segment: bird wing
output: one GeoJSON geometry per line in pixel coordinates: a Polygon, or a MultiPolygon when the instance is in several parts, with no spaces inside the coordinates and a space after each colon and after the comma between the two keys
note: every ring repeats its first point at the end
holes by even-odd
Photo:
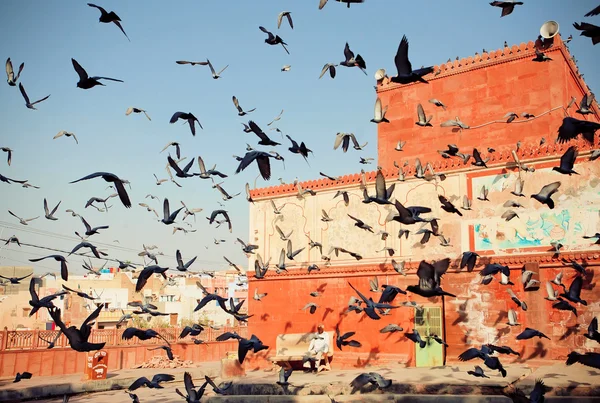
{"type": "Polygon", "coordinates": [[[510,323],[517,323],[517,316],[515,311],[513,310],[515,309],[509,309],[508,314],[507,312],[508,318],[510,323]]]}
{"type": "Polygon", "coordinates": [[[425,122],[427,121],[424,110],[421,104],[419,103],[417,106],[417,110],[418,118],[419,122],[425,122]]]}
{"type": "Polygon", "coordinates": [[[6,62],[5,68],[6,68],[7,79],[10,81],[14,81],[14,73],[12,63],[9,57],[6,62]]]}
{"type": "Polygon", "coordinates": [[[368,303],[369,300],[359,291],[350,283],[348,281],[348,283],[350,286],[359,296],[365,303],[368,303]]]}
{"type": "Polygon", "coordinates": [[[569,288],[569,294],[570,296],[579,298],[580,296],[581,291],[583,283],[583,280],[581,276],[577,276],[572,282],[569,288]]]}
{"type": "Polygon", "coordinates": [[[549,197],[558,190],[558,188],[561,186],[561,182],[557,181],[559,182],[554,182],[550,184],[543,186],[539,194],[540,196],[545,197],[549,197]]]}
{"type": "Polygon", "coordinates": [[[398,71],[398,75],[409,75],[412,71],[412,67],[410,62],[408,58],[408,54],[409,44],[407,39],[405,35],[404,35],[399,45],[396,55],[394,59],[395,64],[398,71]]]}
{"type": "Polygon", "coordinates": [[[81,327],[82,328],[87,325],[91,322],[95,320],[99,317],[100,312],[104,306],[103,304],[100,304],[93,313],[89,315],[82,324],[81,327]]]}
{"type": "Polygon", "coordinates": [[[123,80],[106,77],[100,76],[92,76],[94,77],[90,77],[95,80],[99,80],[101,79],[114,81],[119,82],[124,82],[123,80]]]}
{"type": "Polygon", "coordinates": [[[419,276],[419,287],[425,289],[432,289],[435,283],[434,276],[435,278],[435,270],[434,266],[424,261],[421,261],[418,268],[417,273],[418,278],[419,276]]]}
{"type": "Polygon", "coordinates": [[[139,378],[135,381],[129,386],[128,390],[132,391],[135,390],[144,385],[148,385],[150,384],[150,380],[147,379],[149,378],[144,377],[140,377],[142,378],[139,378]]]}
{"type": "Polygon", "coordinates": [[[358,375],[357,377],[352,380],[350,384],[353,388],[358,389],[362,388],[365,385],[370,382],[372,378],[369,374],[365,373],[358,375]]]}
{"type": "Polygon", "coordinates": [[[239,104],[238,100],[236,96],[233,96],[232,98],[234,106],[238,109],[239,112],[243,112],[243,110],[239,105],[239,104]]]}
{"type": "Polygon", "coordinates": [[[30,295],[33,302],[38,302],[39,300],[39,298],[35,290],[35,283],[34,278],[31,278],[29,288],[30,295]]]}
{"type": "Polygon", "coordinates": [[[354,53],[350,50],[349,45],[347,42],[344,49],[344,54],[346,61],[348,61],[354,58],[354,53]]]}
{"type": "Polygon", "coordinates": [[[381,120],[383,116],[381,99],[378,97],[376,100],[374,110],[374,116],[375,120],[381,120]]]}
{"type": "Polygon", "coordinates": [[[572,170],[574,164],[578,154],[577,150],[575,146],[572,146],[567,149],[567,151],[561,156],[560,161],[560,167],[563,169],[568,170],[572,170]]]}
{"type": "Polygon", "coordinates": [[[291,28],[293,29],[294,28],[293,25],[293,21],[291,15],[292,14],[288,12],[285,14],[289,23],[291,28]]]}
{"type": "Polygon", "coordinates": [[[386,184],[385,179],[381,170],[378,170],[376,177],[376,198],[384,200],[388,198],[387,197],[386,184]]]}
{"type": "Polygon", "coordinates": [[[88,75],[87,73],[83,68],[76,60],[72,58],[72,63],[75,70],[79,76],[81,82],[82,81],[88,79],[88,75]]]}
{"type": "Polygon", "coordinates": [[[23,83],[19,83],[19,89],[22,95],[25,100],[27,105],[30,105],[30,100],[22,84],[23,83]]]}
{"type": "Polygon", "coordinates": [[[546,284],[546,289],[548,296],[548,298],[553,298],[555,297],[555,293],[554,289],[549,281],[547,281],[546,284]]]}
{"type": "Polygon", "coordinates": [[[477,357],[480,355],[480,351],[476,348],[469,348],[458,356],[459,360],[462,361],[467,361],[477,357]]]}

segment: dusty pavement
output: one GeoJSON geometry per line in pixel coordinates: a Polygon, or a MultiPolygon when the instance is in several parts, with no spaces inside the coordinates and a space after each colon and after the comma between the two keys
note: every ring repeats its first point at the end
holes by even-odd
{"type": "MultiPolygon", "coordinates": [[[[295,371],[289,379],[290,385],[287,391],[277,384],[277,374],[273,372],[258,371],[249,373],[244,377],[234,379],[228,394],[237,396],[217,396],[208,388],[203,401],[216,402],[331,402],[329,395],[339,402],[378,402],[382,401],[445,402],[510,402],[502,394],[503,390],[512,383],[527,394],[531,391],[535,379],[542,378],[550,389],[547,394],[549,402],[600,402],[600,372],[577,364],[567,368],[562,362],[533,371],[526,366],[512,365],[507,367],[508,374],[505,379],[492,371],[487,371],[489,379],[475,378],[465,372],[473,369],[473,365],[454,365],[430,368],[406,368],[399,366],[372,367],[365,371],[378,373],[393,380],[392,386],[383,394],[369,386],[363,388],[363,395],[358,391],[353,392],[349,384],[362,370],[337,370],[317,374],[295,371]]],[[[137,370],[119,371],[101,384],[102,388],[96,388],[96,393],[81,393],[94,390],[90,384],[79,382],[79,376],[67,377],[40,377],[22,381],[16,384],[0,381],[0,401],[16,401],[34,398],[43,394],[55,397],[37,400],[39,402],[60,402],[64,393],[77,393],[68,401],[90,403],[103,402],[118,403],[132,402],[124,389],[139,376],[151,377],[155,373],[172,373],[176,378],[175,382],[163,384],[165,389],[150,389],[143,387],[135,391],[141,402],[180,402],[184,400],[175,393],[175,387],[184,390],[182,379],[185,369],[165,370],[137,370]]],[[[202,368],[187,369],[192,373],[196,387],[201,386],[204,375],[217,376],[219,372],[218,363],[209,363],[202,368]]],[[[218,384],[223,381],[217,377],[214,381],[218,384]]]]}

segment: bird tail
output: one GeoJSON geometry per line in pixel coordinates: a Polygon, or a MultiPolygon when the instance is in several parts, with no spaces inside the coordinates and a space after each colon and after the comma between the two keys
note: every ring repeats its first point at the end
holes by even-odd
{"type": "Polygon", "coordinates": [[[421,76],[418,76],[418,81],[426,84],[428,84],[430,83],[421,76]]]}
{"type": "Polygon", "coordinates": [[[87,351],[93,351],[100,350],[105,346],[106,342],[101,342],[103,343],[87,343],[87,346],[86,346],[89,350],[87,351]]]}
{"type": "Polygon", "coordinates": [[[420,348],[425,348],[426,346],[426,342],[422,340],[421,342],[420,340],[420,348]]]}
{"type": "Polygon", "coordinates": [[[569,366],[577,362],[579,362],[579,357],[581,357],[581,354],[578,353],[573,351],[574,352],[569,353],[568,356],[566,363],[567,366],[569,366]]]}
{"type": "Polygon", "coordinates": [[[499,370],[502,376],[502,377],[506,377],[507,375],[507,373],[505,369],[504,368],[500,368],[499,370]]]}

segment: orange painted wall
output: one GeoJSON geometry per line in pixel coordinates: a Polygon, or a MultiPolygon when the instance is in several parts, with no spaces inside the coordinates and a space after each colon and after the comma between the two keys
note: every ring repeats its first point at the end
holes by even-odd
{"type": "MultiPolygon", "coordinates": [[[[18,372],[29,371],[35,376],[48,376],[78,374],[83,374],[86,362],[86,353],[77,352],[69,348],[53,348],[55,349],[29,350],[14,350],[0,351],[0,377],[13,377],[18,372]]],[[[195,363],[220,361],[230,351],[237,351],[237,341],[228,341],[224,342],[208,342],[204,345],[196,345],[192,343],[172,343],[171,345],[174,355],[178,356],[183,360],[191,360],[195,363]]],[[[163,350],[147,351],[155,345],[136,345],[132,346],[108,346],[104,349],[109,353],[109,372],[121,369],[128,369],[147,361],[156,355],[165,355],[163,350]]]]}
{"type": "MultiPolygon", "coordinates": [[[[368,297],[379,298],[379,294],[370,292],[368,280],[377,274],[380,284],[393,284],[405,289],[407,285],[418,283],[414,266],[406,278],[394,272],[390,266],[368,266],[322,269],[322,273],[307,275],[304,269],[291,270],[289,275],[272,275],[260,280],[250,277],[249,290],[251,296],[255,290],[270,294],[261,301],[249,300],[249,311],[255,315],[249,321],[249,334],[256,334],[270,349],[265,352],[248,358],[252,366],[267,367],[271,364],[263,358],[275,354],[275,340],[278,334],[316,332],[316,324],[323,323],[327,332],[339,324],[341,332],[356,331],[354,338],[362,343],[362,348],[345,347],[341,353],[336,346],[332,364],[334,368],[350,368],[394,362],[414,366],[415,345],[400,334],[381,334],[378,330],[390,323],[398,324],[410,332],[414,322],[413,310],[403,307],[392,310],[392,314],[377,321],[369,318],[364,314],[346,313],[349,298],[355,294],[347,284],[348,280],[368,297]],[[300,309],[309,301],[321,305],[313,315],[300,309]],[[325,287],[322,296],[316,298],[308,295],[320,287],[325,287]]],[[[544,267],[540,268],[542,287],[536,292],[523,292],[519,281],[524,259],[508,258],[499,261],[511,267],[511,279],[517,285],[512,287],[517,296],[527,302],[529,309],[525,314],[510,300],[505,287],[494,281],[486,286],[480,284],[479,267],[471,273],[459,273],[456,267],[450,269],[442,283],[444,289],[458,296],[444,300],[444,321],[445,337],[449,346],[446,352],[446,362],[456,362],[458,355],[468,348],[486,343],[509,345],[524,357],[531,359],[564,360],[569,351],[600,351],[598,344],[586,343],[583,333],[592,318],[600,314],[600,306],[591,303],[600,299],[600,289],[596,286],[595,279],[599,272],[600,254],[596,253],[583,256],[591,263],[581,296],[589,302],[589,307],[577,306],[580,324],[578,333],[561,339],[567,327],[575,325],[578,321],[571,313],[552,309],[550,302],[545,300],[545,282],[551,280],[561,269],[565,273],[563,281],[568,287],[575,272],[549,259],[549,255],[539,257],[544,267]],[[536,340],[516,342],[515,337],[526,327],[536,328],[550,337],[552,341],[544,340],[540,349],[536,340]],[[516,309],[521,326],[510,328],[506,325],[506,311],[510,308],[516,309]],[[490,327],[497,328],[492,333],[485,330],[490,327]],[[487,304],[482,308],[480,302],[487,304]]],[[[396,297],[394,304],[410,300],[425,306],[441,306],[441,298],[428,299],[409,293],[396,297]]],[[[515,360],[504,358],[507,363],[515,360]]]]}
{"type": "MultiPolygon", "coordinates": [[[[496,120],[503,120],[506,113],[513,112],[520,114],[526,112],[536,115],[562,105],[566,106],[573,95],[579,101],[588,90],[584,82],[578,77],[570,55],[560,39],[556,38],[555,45],[546,52],[553,61],[541,63],[530,60],[535,56],[532,42],[457,61],[440,66],[442,73],[436,76],[428,75],[429,84],[417,84],[403,85],[391,84],[378,86],[378,94],[384,107],[388,104],[387,116],[391,123],[378,124],[378,165],[397,173],[392,161],[397,161],[400,166],[408,159],[412,165],[417,156],[423,163],[443,160],[436,150],[445,150],[448,144],[456,144],[463,152],[471,154],[475,146],[485,159],[487,146],[499,150],[514,149],[518,140],[524,145],[538,145],[541,137],[553,143],[557,136],[557,130],[565,116],[562,109],[525,123],[506,123],[494,123],[481,128],[460,131],[454,128],[440,127],[441,122],[457,117],[472,127],[496,120]],[[422,104],[427,116],[433,115],[432,127],[423,128],[416,125],[418,103],[422,104]],[[440,100],[448,107],[446,111],[428,102],[432,97],[440,100]],[[406,141],[403,153],[393,149],[399,140],[406,141]]],[[[598,115],[583,117],[575,113],[575,105],[570,111],[570,116],[598,121],[598,115]]]]}

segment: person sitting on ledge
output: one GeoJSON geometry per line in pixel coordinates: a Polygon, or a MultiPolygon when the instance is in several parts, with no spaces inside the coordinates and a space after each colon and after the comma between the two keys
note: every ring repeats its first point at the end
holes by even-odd
{"type": "Polygon", "coordinates": [[[314,335],[309,346],[309,350],[303,359],[303,367],[306,368],[305,372],[315,371],[319,372],[323,370],[331,371],[328,358],[330,339],[329,335],[324,332],[324,325],[320,323],[317,327],[317,331],[314,335]],[[324,365],[320,365],[322,358],[324,361],[324,365]],[[314,368],[316,363],[317,369],[314,368]]]}

